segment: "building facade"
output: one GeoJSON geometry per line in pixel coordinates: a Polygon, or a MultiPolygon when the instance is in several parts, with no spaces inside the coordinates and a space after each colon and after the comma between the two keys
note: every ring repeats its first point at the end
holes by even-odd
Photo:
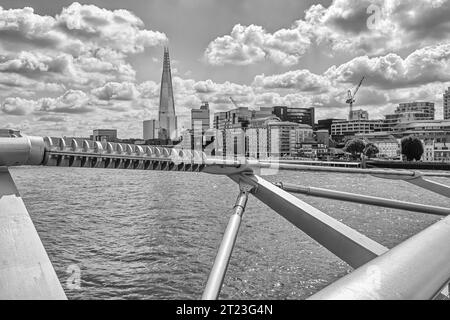
{"type": "Polygon", "coordinates": [[[200,129],[204,132],[210,128],[210,112],[209,103],[205,102],[201,105],[200,109],[192,109],[191,112],[191,128],[194,129],[200,129]]]}
{"type": "Polygon", "coordinates": [[[255,159],[267,159],[269,156],[269,152],[268,145],[269,147],[268,134],[268,124],[272,122],[279,122],[280,120],[275,116],[270,113],[268,117],[264,118],[256,118],[250,121],[249,127],[246,131],[247,142],[248,146],[248,156],[255,159]]]}
{"type": "Polygon", "coordinates": [[[413,102],[409,103],[403,103],[398,106],[394,113],[385,116],[385,120],[383,126],[383,131],[394,131],[396,126],[402,123],[407,123],[417,121],[430,121],[435,119],[435,104],[430,102],[413,102]]]}
{"type": "Polygon", "coordinates": [[[108,142],[116,142],[117,140],[117,130],[113,129],[97,129],[93,130],[93,141],[108,142]]]}
{"type": "Polygon", "coordinates": [[[252,111],[245,107],[241,107],[225,112],[219,112],[214,114],[214,118],[213,125],[214,129],[223,130],[229,128],[247,128],[250,121],[252,117],[252,111]]]}
{"type": "Polygon", "coordinates": [[[450,145],[445,142],[437,142],[433,140],[426,140],[422,141],[424,148],[424,153],[421,160],[427,162],[444,162],[446,163],[450,162],[450,145]]]}
{"type": "Polygon", "coordinates": [[[443,96],[443,111],[444,119],[446,120],[450,120],[450,88],[448,88],[445,92],[443,96]]]}
{"type": "Polygon", "coordinates": [[[450,162],[450,151],[449,144],[445,143],[442,143],[434,142],[434,162],[450,162]]]}
{"type": "Polygon", "coordinates": [[[275,106],[273,109],[273,114],[278,117],[281,121],[285,122],[289,122],[308,125],[314,128],[315,124],[315,108],[299,108],[283,106],[275,106]]]}
{"type": "Polygon", "coordinates": [[[326,146],[328,148],[330,147],[331,139],[331,138],[330,134],[328,130],[317,130],[315,133],[317,142],[321,144],[326,146]]]}
{"type": "Polygon", "coordinates": [[[391,133],[397,138],[400,138],[411,135],[417,136],[420,140],[433,140],[437,142],[450,142],[450,120],[434,120],[432,121],[418,121],[398,124],[391,133]]]}
{"type": "Polygon", "coordinates": [[[271,107],[260,107],[260,109],[258,110],[252,110],[251,113],[251,119],[264,119],[272,116],[273,114],[273,108],[271,107]]]}
{"type": "Polygon", "coordinates": [[[232,128],[226,130],[225,135],[225,144],[224,151],[227,158],[243,157],[247,156],[246,150],[248,150],[246,137],[245,130],[241,128],[232,128]]]}
{"type": "Polygon", "coordinates": [[[266,159],[269,157],[268,150],[268,128],[250,128],[246,130],[246,135],[248,142],[248,157],[255,159],[266,159]]]}
{"type": "Polygon", "coordinates": [[[361,110],[353,110],[351,115],[351,119],[354,120],[369,120],[369,113],[366,111],[359,109],[361,110]]]}
{"type": "Polygon", "coordinates": [[[153,140],[158,139],[159,135],[159,122],[156,120],[147,120],[143,122],[143,139],[146,140],[153,140]]]}
{"type": "Polygon", "coordinates": [[[268,122],[268,149],[269,157],[274,158],[292,157],[295,152],[296,154],[299,144],[308,136],[312,136],[313,132],[312,127],[295,123],[289,122],[278,121],[274,122],[268,122]]]}
{"type": "Polygon", "coordinates": [[[357,134],[367,134],[379,131],[382,129],[383,121],[381,120],[354,120],[350,121],[337,121],[333,122],[331,129],[331,135],[335,137],[338,136],[353,136],[357,134]]]}
{"type": "Polygon", "coordinates": [[[345,119],[321,119],[323,120],[319,120],[317,126],[317,130],[328,130],[328,131],[331,136],[332,130],[332,124],[335,122],[341,122],[348,121],[345,119]]]}

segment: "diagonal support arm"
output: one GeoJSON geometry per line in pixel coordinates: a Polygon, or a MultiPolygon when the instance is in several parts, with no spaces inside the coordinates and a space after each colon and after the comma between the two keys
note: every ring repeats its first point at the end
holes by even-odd
{"type": "Polygon", "coordinates": [[[357,268],[388,251],[388,249],[340,222],[302,201],[298,198],[256,175],[240,175],[231,177],[234,181],[238,183],[242,180],[248,184],[255,186],[253,195],[303,231],[330,251],[353,267],[357,268]]]}

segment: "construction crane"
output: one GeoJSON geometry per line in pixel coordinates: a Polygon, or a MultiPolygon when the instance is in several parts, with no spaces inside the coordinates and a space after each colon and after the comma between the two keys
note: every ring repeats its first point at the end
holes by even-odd
{"type": "Polygon", "coordinates": [[[349,104],[349,121],[351,121],[353,117],[353,104],[356,100],[355,101],[355,97],[361,86],[365,78],[365,76],[363,76],[359,84],[353,93],[352,94],[351,90],[348,90],[348,99],[345,103],[349,104]]]}
{"type": "Polygon", "coordinates": [[[240,108],[239,107],[236,101],[231,97],[229,97],[229,98],[233,104],[236,108],[240,108]]]}

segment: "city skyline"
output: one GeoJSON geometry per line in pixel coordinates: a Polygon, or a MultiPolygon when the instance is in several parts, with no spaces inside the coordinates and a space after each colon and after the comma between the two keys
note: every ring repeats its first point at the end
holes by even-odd
{"type": "Polygon", "coordinates": [[[4,22],[0,28],[0,126],[16,128],[28,134],[57,135],[87,135],[93,128],[118,127],[121,136],[138,137],[142,134],[142,121],[158,116],[162,47],[168,44],[171,49],[176,112],[180,117],[179,129],[188,128],[191,109],[198,109],[204,100],[210,103],[211,113],[234,109],[229,100],[230,95],[242,106],[252,108],[280,105],[316,108],[316,119],[347,117],[348,107],[345,103],[347,90],[355,87],[363,74],[367,79],[358,95],[354,108],[368,111],[374,120],[392,112],[400,102],[428,101],[436,103],[437,119],[442,119],[443,94],[450,85],[450,24],[447,18],[450,11],[450,1],[406,2],[401,6],[383,1],[288,1],[276,2],[262,1],[258,7],[253,0],[223,4],[218,2],[180,1],[174,4],[166,4],[161,1],[121,3],[117,1],[89,1],[89,6],[68,1],[2,1],[0,20],[4,22]],[[191,20],[195,14],[202,17],[201,22],[191,20]],[[224,17],[217,18],[213,13],[219,10],[224,17]],[[269,11],[274,13],[270,20],[264,17],[269,11]],[[33,9],[23,9],[31,4],[33,9]]]}

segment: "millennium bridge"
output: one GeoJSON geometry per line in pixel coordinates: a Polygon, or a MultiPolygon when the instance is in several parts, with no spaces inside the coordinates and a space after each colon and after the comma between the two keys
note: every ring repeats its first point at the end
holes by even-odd
{"type": "Polygon", "coordinates": [[[43,137],[23,136],[0,139],[0,299],[66,299],[65,293],[7,167],[20,166],[44,166],[77,167],[103,169],[155,170],[189,172],[200,172],[227,176],[237,184],[237,199],[202,295],[203,300],[218,300],[249,197],[254,196],[353,268],[352,272],[310,297],[317,300],[328,299],[388,300],[395,299],[449,299],[450,263],[450,208],[440,207],[311,187],[280,183],[273,184],[260,177],[264,170],[287,170],[315,172],[366,174],[382,179],[393,179],[416,185],[450,199],[450,187],[433,181],[433,177],[450,177],[450,173],[424,172],[400,170],[367,169],[356,167],[340,167],[300,164],[289,161],[262,161],[243,159],[226,159],[206,156],[203,152],[71,139],[43,137]],[[296,193],[319,197],[441,216],[441,220],[391,249],[387,248],[292,195],[296,193]]]}

